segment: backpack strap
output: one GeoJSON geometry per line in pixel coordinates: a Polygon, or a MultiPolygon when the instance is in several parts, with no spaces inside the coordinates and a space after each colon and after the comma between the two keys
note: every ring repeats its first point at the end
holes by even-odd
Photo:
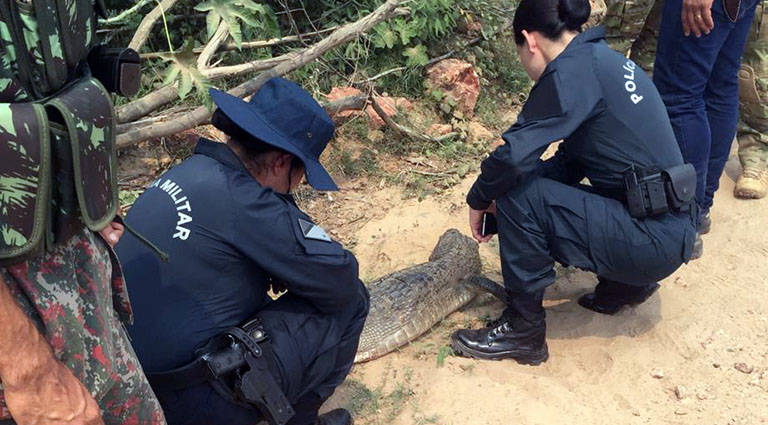
{"type": "Polygon", "coordinates": [[[59,31],[59,22],[57,9],[53,2],[47,1],[35,1],[33,4],[38,26],[39,40],[48,81],[48,85],[54,90],[60,89],[68,80],[69,74],[66,59],[62,48],[61,35],[59,31]]]}
{"type": "Polygon", "coordinates": [[[4,266],[17,263],[40,253],[43,248],[46,231],[49,227],[47,220],[51,196],[51,158],[47,117],[41,105],[26,103],[9,104],[4,102],[0,107],[0,265],[4,266]]]}
{"type": "Polygon", "coordinates": [[[0,18],[6,25],[10,36],[10,40],[6,40],[13,48],[15,55],[16,66],[15,75],[22,87],[29,93],[38,98],[42,96],[42,91],[32,83],[33,73],[31,65],[31,56],[27,48],[23,30],[23,25],[17,9],[17,5],[15,1],[0,1],[0,18]]]}

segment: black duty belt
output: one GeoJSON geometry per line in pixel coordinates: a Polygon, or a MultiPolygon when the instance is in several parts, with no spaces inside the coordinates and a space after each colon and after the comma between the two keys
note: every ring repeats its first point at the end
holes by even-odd
{"type": "Polygon", "coordinates": [[[257,408],[270,425],[283,425],[294,416],[294,410],[285,396],[275,378],[279,373],[274,353],[259,318],[254,318],[241,327],[234,328],[214,338],[204,347],[197,352],[197,358],[189,364],[169,371],[147,374],[150,384],[156,391],[167,390],[179,390],[206,382],[210,383],[220,396],[237,405],[257,408]]]}

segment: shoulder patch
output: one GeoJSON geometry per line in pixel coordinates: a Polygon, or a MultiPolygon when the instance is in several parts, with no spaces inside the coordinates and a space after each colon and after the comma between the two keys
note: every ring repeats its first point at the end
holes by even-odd
{"type": "Polygon", "coordinates": [[[305,239],[320,240],[318,241],[332,242],[332,240],[324,230],[324,229],[304,219],[298,218],[299,226],[305,239]]]}
{"type": "MultiPolygon", "coordinates": [[[[527,101],[522,109],[521,116],[525,122],[545,119],[562,115],[564,111],[558,85],[557,73],[555,71],[544,74],[532,90],[527,101]]],[[[579,82],[574,82],[574,84],[579,84],[579,82]]]]}

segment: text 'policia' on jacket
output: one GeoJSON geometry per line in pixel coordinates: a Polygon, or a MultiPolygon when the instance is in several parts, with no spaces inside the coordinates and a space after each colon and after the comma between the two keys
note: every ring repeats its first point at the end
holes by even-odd
{"type": "MultiPolygon", "coordinates": [[[[94,75],[115,75],[111,66],[121,67],[115,62],[106,61],[105,49],[99,49],[98,68],[94,73],[88,64],[95,42],[96,12],[105,12],[102,0],[36,0],[0,1],[0,266],[14,264],[35,256],[57,244],[65,241],[84,226],[96,232],[114,219],[118,207],[116,165],[114,107],[106,86],[112,89],[121,86],[114,81],[99,81],[94,75]]],[[[134,69],[138,71],[138,56],[133,53],[134,69]]]]}

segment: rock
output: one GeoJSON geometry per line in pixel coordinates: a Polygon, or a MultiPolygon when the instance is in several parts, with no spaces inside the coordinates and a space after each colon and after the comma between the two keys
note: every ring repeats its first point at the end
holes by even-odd
{"type": "Polygon", "coordinates": [[[714,368],[720,368],[721,365],[718,363],[716,362],[712,364],[714,368]]]}
{"type": "Polygon", "coordinates": [[[476,121],[471,121],[467,127],[468,139],[471,143],[476,143],[494,140],[497,137],[492,133],[480,123],[476,121]]]}
{"type": "Polygon", "coordinates": [[[746,374],[750,374],[754,371],[754,367],[745,363],[741,362],[739,363],[734,364],[734,368],[739,371],[746,374]]]}
{"type": "Polygon", "coordinates": [[[691,395],[686,387],[682,385],[678,385],[674,390],[675,396],[676,396],[678,400],[683,400],[689,397],[691,395]]]}
{"type": "Polygon", "coordinates": [[[433,137],[438,137],[443,136],[452,132],[454,128],[449,124],[434,124],[427,129],[427,134],[433,137]]]}
{"type": "Polygon", "coordinates": [[[472,64],[456,59],[445,59],[430,67],[427,72],[428,78],[427,87],[431,90],[438,89],[442,91],[446,97],[451,99],[455,104],[455,111],[460,113],[463,117],[469,117],[473,116],[475,107],[480,93],[480,85],[479,78],[472,64]]]}
{"type": "Polygon", "coordinates": [[[664,372],[660,369],[655,369],[651,371],[651,376],[656,379],[660,379],[664,378],[664,372]]]}

